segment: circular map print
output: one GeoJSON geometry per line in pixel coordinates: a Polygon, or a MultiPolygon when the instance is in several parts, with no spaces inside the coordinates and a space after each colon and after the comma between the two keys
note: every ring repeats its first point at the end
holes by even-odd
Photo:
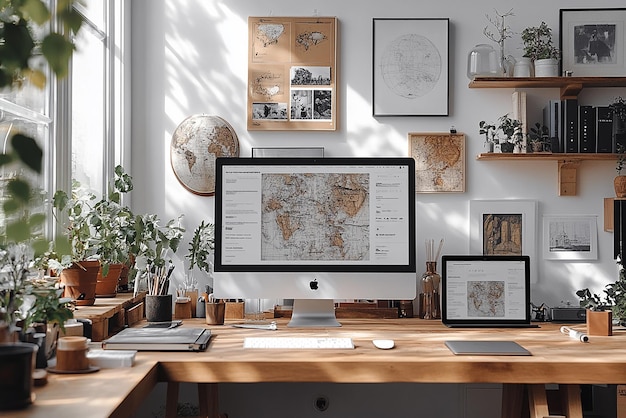
{"type": "Polygon", "coordinates": [[[442,68],[442,60],[439,52],[433,43],[423,36],[416,34],[407,34],[394,39],[384,52],[381,59],[381,73],[384,81],[391,91],[400,96],[411,99],[423,96],[432,90],[439,80],[442,68]]]}
{"type": "Polygon", "coordinates": [[[215,191],[215,158],[220,157],[235,157],[239,155],[239,144],[237,136],[231,125],[220,117],[205,115],[194,115],[187,118],[178,126],[173,134],[170,149],[170,155],[172,168],[177,178],[184,187],[194,193],[202,195],[212,195],[215,191]]]}

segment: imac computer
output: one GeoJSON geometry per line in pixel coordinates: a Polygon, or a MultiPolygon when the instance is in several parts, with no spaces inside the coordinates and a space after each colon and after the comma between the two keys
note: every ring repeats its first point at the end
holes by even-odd
{"type": "Polygon", "coordinates": [[[335,317],[334,301],[338,299],[414,299],[416,291],[415,205],[415,167],[413,158],[218,158],[216,162],[214,294],[216,298],[295,299],[290,326],[340,326],[335,317]]]}

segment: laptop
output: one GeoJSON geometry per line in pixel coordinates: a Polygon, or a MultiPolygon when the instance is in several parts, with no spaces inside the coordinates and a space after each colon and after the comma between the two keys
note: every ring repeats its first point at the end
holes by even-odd
{"type": "Polygon", "coordinates": [[[204,351],[207,347],[212,333],[209,329],[201,328],[174,327],[164,328],[145,328],[127,328],[102,342],[102,348],[106,350],[127,350],[150,351],[204,351]]]}
{"type": "Polygon", "coordinates": [[[530,285],[530,258],[526,256],[462,255],[442,255],[442,323],[449,327],[538,327],[531,323],[530,285]]]}

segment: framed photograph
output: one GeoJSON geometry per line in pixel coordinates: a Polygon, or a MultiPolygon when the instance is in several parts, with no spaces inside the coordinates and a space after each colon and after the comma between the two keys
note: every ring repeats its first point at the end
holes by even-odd
{"type": "Polygon", "coordinates": [[[337,79],[337,19],[332,17],[248,17],[249,42],[247,127],[248,131],[259,130],[328,130],[333,131],[337,129],[338,90],[337,79]]]}
{"type": "Polygon", "coordinates": [[[544,259],[553,260],[597,260],[597,216],[566,216],[560,215],[556,216],[544,215],[543,220],[543,255],[544,259]]]}
{"type": "Polygon", "coordinates": [[[574,76],[578,77],[593,76],[626,76],[626,39],[625,35],[626,17],[626,8],[610,8],[608,9],[560,9],[560,33],[561,71],[572,71],[574,76]]]}
{"type": "Polygon", "coordinates": [[[409,18],[400,19],[386,18],[373,18],[373,116],[448,116],[449,108],[449,19],[431,19],[409,18]]]}
{"type": "Polygon", "coordinates": [[[537,282],[536,253],[536,222],[537,202],[533,200],[470,200],[470,253],[488,255],[528,255],[531,260],[531,282],[537,282]]]}
{"type": "Polygon", "coordinates": [[[415,175],[416,179],[415,183],[416,193],[453,192],[465,192],[465,135],[461,133],[452,134],[443,132],[444,133],[409,133],[409,155],[415,160],[416,170],[415,175]]]}

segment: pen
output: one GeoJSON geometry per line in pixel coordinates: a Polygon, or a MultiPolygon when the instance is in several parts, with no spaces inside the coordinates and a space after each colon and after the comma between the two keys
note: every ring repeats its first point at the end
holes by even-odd
{"type": "Polygon", "coordinates": [[[566,326],[562,326],[560,330],[561,330],[561,333],[565,334],[569,334],[570,337],[574,339],[578,340],[581,342],[588,342],[589,340],[588,336],[584,333],[575,330],[566,326]]]}

